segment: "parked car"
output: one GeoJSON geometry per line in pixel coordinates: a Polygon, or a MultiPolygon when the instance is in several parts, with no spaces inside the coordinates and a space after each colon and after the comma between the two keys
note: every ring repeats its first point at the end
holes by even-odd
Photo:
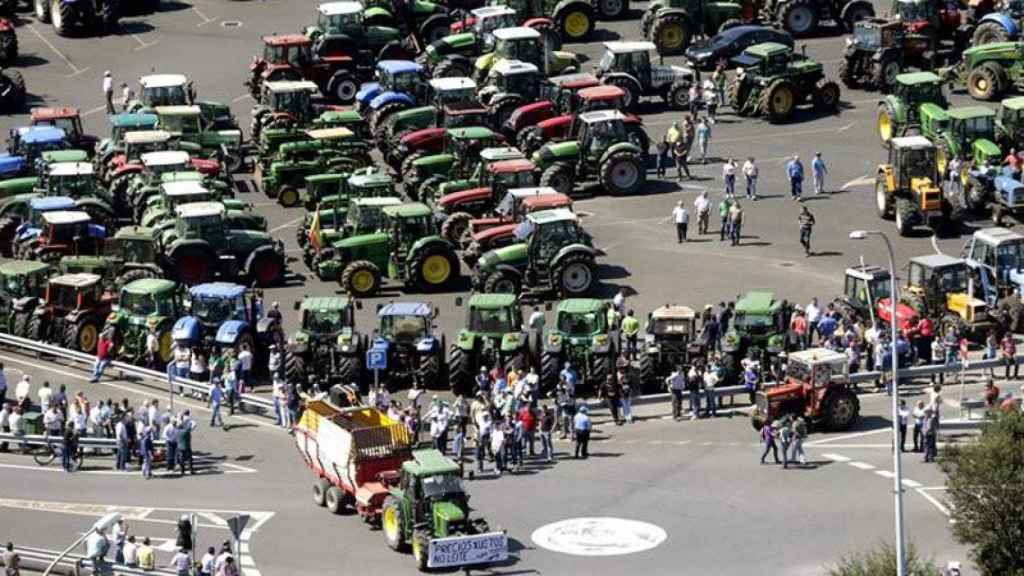
{"type": "Polygon", "coordinates": [[[713,37],[704,41],[694,43],[685,51],[685,56],[692,64],[696,68],[702,71],[713,71],[718,63],[724,61],[727,68],[735,65],[731,60],[748,47],[765,42],[773,42],[793,47],[794,43],[792,36],[787,32],[766,26],[756,25],[742,25],[726,29],[713,37]]]}

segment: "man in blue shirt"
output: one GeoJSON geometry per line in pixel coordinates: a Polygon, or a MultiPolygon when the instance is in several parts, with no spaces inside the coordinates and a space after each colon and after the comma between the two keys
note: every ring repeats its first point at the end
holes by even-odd
{"type": "Polygon", "coordinates": [[[575,394],[578,377],[576,372],[572,367],[570,362],[566,362],[563,369],[560,374],[561,380],[565,382],[571,396],[575,397],[575,394]]]}
{"type": "Polygon", "coordinates": [[[574,418],[573,422],[575,442],[575,457],[578,459],[582,457],[584,459],[588,458],[588,446],[592,424],[588,412],[588,406],[584,405],[579,407],[578,411],[574,418]]]}
{"type": "Polygon", "coordinates": [[[821,156],[821,152],[816,152],[813,160],[812,161],[812,168],[815,194],[818,195],[824,193],[824,182],[825,176],[828,172],[827,168],[821,156]]]}
{"type": "Polygon", "coordinates": [[[803,166],[799,159],[799,156],[794,155],[791,161],[786,165],[787,174],[791,183],[791,197],[798,200],[802,200],[802,183],[804,175],[804,171],[803,166]]]}

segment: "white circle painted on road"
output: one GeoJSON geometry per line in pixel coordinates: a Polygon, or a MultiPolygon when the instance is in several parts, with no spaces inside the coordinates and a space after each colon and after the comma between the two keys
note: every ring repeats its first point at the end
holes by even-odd
{"type": "Polygon", "coordinates": [[[542,526],[534,531],[531,538],[536,545],[552,551],[579,556],[610,556],[631,554],[653,549],[662,543],[667,537],[667,533],[660,527],[646,522],[618,518],[599,517],[568,519],[542,526]]]}

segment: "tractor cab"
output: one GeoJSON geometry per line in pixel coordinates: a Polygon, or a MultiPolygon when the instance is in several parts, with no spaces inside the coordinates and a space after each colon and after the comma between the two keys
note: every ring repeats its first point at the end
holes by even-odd
{"type": "Polygon", "coordinates": [[[531,261],[537,263],[546,263],[551,261],[563,247],[573,244],[591,244],[591,237],[579,224],[577,215],[569,209],[560,208],[531,213],[518,225],[515,231],[516,238],[527,241],[527,252],[531,261]]]}
{"type": "Polygon", "coordinates": [[[143,76],[140,80],[139,104],[145,109],[152,109],[159,106],[192,105],[195,99],[195,92],[191,82],[184,75],[176,74],[158,74],[154,75],[143,76]]]}
{"type": "Polygon", "coordinates": [[[608,304],[602,300],[580,298],[563,300],[557,307],[555,321],[555,330],[571,340],[589,341],[594,338],[607,338],[607,312],[608,304]]]}
{"type": "Polygon", "coordinates": [[[481,168],[480,185],[492,188],[492,197],[498,197],[508,190],[525,188],[536,185],[535,171],[536,167],[532,162],[526,159],[514,159],[510,160],[503,160],[487,164],[485,168],[481,168]]]}
{"type": "Polygon", "coordinates": [[[122,288],[116,311],[138,321],[148,322],[151,317],[177,318],[183,314],[184,307],[177,283],[169,280],[152,278],[133,281],[122,288]]]}
{"type": "Polygon", "coordinates": [[[434,107],[440,110],[450,107],[458,107],[463,104],[467,104],[479,107],[476,96],[477,84],[472,79],[463,77],[448,77],[444,78],[436,78],[429,81],[432,96],[431,100],[434,107]]]}
{"type": "Polygon", "coordinates": [[[260,105],[267,108],[270,112],[277,114],[287,114],[299,119],[300,123],[305,123],[312,115],[312,95],[318,92],[317,86],[314,82],[295,80],[282,80],[263,83],[260,105]]]}
{"type": "Polygon", "coordinates": [[[579,145],[579,149],[583,155],[599,158],[608,148],[617,143],[630,141],[625,126],[626,116],[618,110],[600,110],[580,114],[576,117],[571,133],[575,134],[579,145]]]}
{"type": "Polygon", "coordinates": [[[551,187],[526,187],[522,188],[509,189],[498,203],[494,211],[501,217],[517,222],[522,219],[524,214],[523,203],[528,199],[535,197],[552,197],[560,194],[551,187]]]}
{"type": "Polygon", "coordinates": [[[599,86],[600,82],[596,76],[590,73],[574,73],[551,77],[540,84],[538,95],[538,100],[546,100],[551,102],[556,112],[566,114],[572,111],[577,93],[588,88],[599,86]]]}
{"type": "Polygon", "coordinates": [[[693,309],[686,306],[676,305],[666,305],[653,310],[649,315],[645,331],[648,344],[658,343],[663,347],[669,344],[680,351],[685,351],[688,344],[697,338],[696,315],[693,309]]]}
{"type": "Polygon", "coordinates": [[[262,61],[269,66],[301,68],[312,61],[311,49],[313,42],[309,37],[299,34],[290,34],[288,35],[274,35],[262,37],[264,47],[262,61]]]}
{"type": "Polygon", "coordinates": [[[176,218],[175,227],[177,239],[200,239],[208,241],[212,245],[225,248],[229,248],[223,244],[226,242],[224,226],[225,206],[219,202],[198,202],[178,206],[175,210],[176,218]]]}
{"type": "Polygon", "coordinates": [[[598,63],[596,69],[596,75],[600,77],[615,73],[623,73],[635,76],[640,79],[642,85],[649,85],[651,73],[651,53],[657,49],[654,43],[645,41],[633,41],[629,42],[605,42],[605,51],[598,63]]]}
{"type": "Polygon", "coordinates": [[[848,45],[854,46],[859,50],[867,52],[874,52],[882,48],[893,45],[895,37],[903,31],[903,27],[900,22],[877,18],[870,18],[857,21],[854,25],[852,36],[848,41],[848,45]]]}
{"type": "Polygon", "coordinates": [[[67,147],[67,136],[63,130],[54,126],[43,125],[39,126],[22,127],[10,130],[8,142],[8,154],[21,157],[25,165],[33,166],[45,151],[62,150],[67,147]]]}
{"type": "Polygon", "coordinates": [[[148,131],[155,130],[158,119],[155,114],[143,114],[124,113],[110,116],[111,129],[109,139],[100,144],[101,152],[104,147],[116,147],[123,146],[127,134],[140,131],[148,131]]]}
{"type": "Polygon", "coordinates": [[[959,145],[960,153],[962,157],[972,158],[976,165],[991,164],[997,164],[1001,162],[1001,154],[999,149],[994,143],[995,139],[995,113],[990,108],[983,106],[970,106],[953,108],[946,111],[949,117],[952,136],[959,145]]]}
{"type": "Polygon", "coordinates": [[[1001,141],[1017,143],[1024,142],[1024,96],[1018,96],[1005,99],[1001,102],[997,111],[995,120],[997,132],[1001,141]]]}
{"type": "Polygon", "coordinates": [[[544,46],[541,40],[541,33],[534,29],[520,26],[516,27],[498,29],[493,32],[495,40],[494,54],[496,58],[521,61],[531,63],[539,67],[544,64],[545,54],[544,46]]]}
{"type": "Polygon", "coordinates": [[[393,247],[392,254],[403,253],[396,258],[398,262],[404,262],[404,252],[410,248],[417,240],[437,234],[437,226],[431,209],[424,204],[412,202],[385,207],[382,212],[384,222],[382,228],[390,233],[390,242],[393,247]]]}
{"type": "Polygon", "coordinates": [[[370,109],[374,110],[383,107],[386,103],[404,101],[411,106],[413,102],[420,102],[428,95],[429,89],[426,69],[421,65],[413,61],[405,60],[382,60],[377,63],[375,72],[377,81],[363,84],[356,96],[357,109],[365,113],[370,109]]]}
{"type": "Polygon", "coordinates": [[[201,110],[199,106],[180,105],[182,106],[160,106],[153,109],[159,118],[159,128],[165,130],[180,138],[183,137],[188,140],[195,140],[204,130],[202,124],[201,110]]]}
{"type": "Polygon", "coordinates": [[[46,255],[52,255],[56,259],[63,255],[80,254],[98,254],[100,244],[105,236],[106,232],[104,227],[94,224],[89,214],[83,211],[63,210],[57,210],[43,213],[40,232],[36,249],[42,259],[48,259],[46,255]]]}
{"type": "Polygon", "coordinates": [[[77,144],[83,141],[86,135],[83,129],[79,109],[74,107],[61,107],[57,108],[43,107],[31,108],[30,117],[32,126],[49,125],[63,130],[68,141],[77,144]]]}
{"type": "Polygon", "coordinates": [[[737,76],[742,78],[748,75],[764,77],[772,77],[786,74],[791,62],[796,56],[792,48],[783,44],[773,43],[763,43],[746,48],[743,53],[732,60],[737,66],[737,76]]]}
{"type": "Polygon", "coordinates": [[[812,348],[812,349],[794,352],[787,356],[785,378],[784,383],[780,386],[800,387],[806,389],[820,389],[839,384],[846,384],[849,379],[849,361],[844,353],[824,348],[812,348]]]}
{"type": "MultiPolygon", "coordinates": [[[[515,295],[507,294],[474,294],[470,299],[468,304],[466,325],[469,332],[483,335],[487,337],[499,337],[505,334],[518,333],[523,325],[523,320],[520,306],[515,295]]],[[[455,302],[458,306],[460,300],[455,302]]]]}
{"type": "Polygon", "coordinates": [[[52,270],[50,265],[42,262],[34,261],[11,261],[0,264],[0,303],[7,307],[11,306],[14,300],[27,297],[42,297],[52,270]]]}
{"type": "Polygon", "coordinates": [[[319,340],[327,340],[336,338],[343,332],[352,330],[355,325],[355,311],[357,307],[361,308],[358,303],[354,305],[352,300],[346,297],[307,297],[300,303],[296,303],[301,315],[301,328],[294,338],[296,345],[308,344],[310,337],[319,340]]]}
{"type": "Polygon", "coordinates": [[[936,148],[927,138],[920,136],[906,136],[908,137],[893,138],[889,150],[889,164],[893,167],[896,185],[898,190],[911,190],[916,189],[915,183],[927,179],[931,182],[935,182],[937,173],[936,162],[936,148]]]}
{"type": "Polygon", "coordinates": [[[117,230],[113,237],[108,239],[104,246],[104,255],[120,259],[123,263],[144,264],[153,264],[157,262],[161,252],[159,248],[159,239],[155,229],[138,226],[127,226],[117,230]]]}
{"type": "Polygon", "coordinates": [[[99,306],[103,298],[103,289],[100,276],[87,273],[75,273],[71,274],[63,274],[50,279],[46,292],[46,305],[65,313],[72,311],[93,309],[99,306]]]}
{"type": "Polygon", "coordinates": [[[383,214],[385,208],[398,206],[402,204],[401,198],[385,196],[383,197],[367,197],[354,199],[349,207],[346,217],[345,226],[354,234],[360,234],[371,233],[384,227],[385,223],[383,214]]]}
{"type": "Polygon", "coordinates": [[[392,195],[394,194],[394,181],[391,176],[383,172],[375,170],[368,170],[355,173],[350,176],[346,183],[348,189],[351,195],[358,198],[381,197],[392,195]]]}
{"type": "Polygon", "coordinates": [[[201,202],[220,202],[220,195],[208,189],[199,181],[190,180],[186,181],[166,182],[160,185],[161,195],[154,197],[171,213],[179,206],[190,203],[201,202]]]}
{"type": "Polygon", "coordinates": [[[736,303],[733,328],[738,335],[746,339],[751,339],[753,345],[772,344],[763,340],[775,334],[784,333],[788,327],[786,323],[786,311],[782,301],[776,299],[771,292],[749,292],[736,303]]]}
{"type": "Polygon", "coordinates": [[[86,162],[59,162],[51,165],[45,179],[46,194],[80,198],[91,196],[97,192],[93,165],[86,162]]]}
{"type": "MultiPolygon", "coordinates": [[[[461,482],[461,471],[458,465],[435,449],[413,450],[411,460],[403,461],[397,490],[393,492],[400,495],[403,509],[409,510],[410,519],[416,518],[429,523],[431,534],[445,535],[456,532],[460,526],[468,522],[469,512],[468,499],[461,482]]],[[[405,527],[399,527],[404,531],[405,527]]]]}
{"type": "Polygon", "coordinates": [[[231,321],[247,321],[255,304],[251,300],[246,287],[238,284],[222,282],[213,282],[194,286],[189,289],[189,299],[185,306],[191,316],[196,317],[203,325],[212,326],[216,329],[226,322],[231,321]]]}
{"type": "Polygon", "coordinates": [[[163,150],[165,151],[149,152],[142,154],[140,158],[149,182],[155,184],[161,181],[162,175],[167,173],[182,172],[189,171],[191,167],[189,152],[178,150],[163,150]]]}
{"type": "Polygon", "coordinates": [[[364,27],[364,6],[362,2],[348,1],[340,1],[338,2],[329,2],[318,5],[317,10],[317,21],[314,27],[307,28],[306,33],[309,37],[316,39],[321,36],[356,35],[361,34],[364,27]]]}
{"type": "Polygon", "coordinates": [[[970,267],[978,271],[984,293],[988,294],[994,291],[1001,295],[1008,292],[1014,292],[1019,298],[1024,292],[1024,235],[1005,228],[993,227],[975,231],[964,247],[962,256],[970,267]]]}
{"type": "Polygon", "coordinates": [[[486,85],[481,90],[481,99],[488,103],[496,94],[516,94],[529,101],[535,99],[543,79],[543,76],[537,66],[531,63],[514,60],[499,60],[491,69],[487,77],[486,85]]]}
{"type": "Polygon", "coordinates": [[[852,320],[850,313],[860,318],[865,318],[871,315],[870,311],[874,308],[879,300],[889,296],[891,292],[891,277],[887,269],[872,265],[858,265],[846,269],[843,295],[841,299],[846,309],[848,320],[852,320]]]}
{"type": "Polygon", "coordinates": [[[483,44],[483,51],[488,52],[494,49],[495,41],[494,32],[500,29],[515,27],[518,25],[518,17],[516,11],[508,6],[502,5],[479,7],[471,11],[472,25],[472,31],[483,44]]]}
{"type": "Polygon", "coordinates": [[[376,335],[389,341],[404,344],[415,343],[430,336],[432,332],[432,323],[436,312],[428,305],[421,303],[401,303],[393,303],[380,307],[378,311],[379,326],[376,335]]]}
{"type": "Polygon", "coordinates": [[[910,109],[915,110],[922,104],[931,103],[941,108],[945,108],[948,104],[942,85],[942,79],[933,72],[912,72],[898,75],[892,88],[892,95],[910,109]]]}
{"type": "MultiPolygon", "coordinates": [[[[942,319],[942,334],[950,327],[957,329],[959,333],[973,332],[978,335],[983,330],[991,327],[986,300],[975,297],[974,273],[964,259],[942,254],[935,254],[926,256],[910,258],[908,280],[905,289],[906,298],[916,304],[915,308],[930,317],[942,319]]],[[[976,287],[980,292],[981,286],[976,287]]]]}
{"type": "Polygon", "coordinates": [[[139,160],[148,153],[168,150],[171,146],[173,142],[173,135],[169,132],[162,130],[140,130],[127,133],[124,135],[125,157],[126,161],[130,162],[139,160]]]}

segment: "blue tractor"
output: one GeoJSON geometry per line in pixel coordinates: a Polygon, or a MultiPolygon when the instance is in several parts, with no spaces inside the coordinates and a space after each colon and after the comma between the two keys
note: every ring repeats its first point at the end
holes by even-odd
{"type": "Polygon", "coordinates": [[[48,125],[22,127],[10,130],[7,144],[8,154],[0,155],[0,177],[6,178],[36,174],[42,165],[41,158],[43,152],[54,150],[61,150],[67,148],[67,139],[64,130],[48,125]]]}
{"type": "Polygon", "coordinates": [[[438,311],[426,303],[401,302],[380,306],[378,310],[379,327],[375,332],[369,349],[370,353],[383,352],[387,358],[387,368],[380,380],[391,384],[395,382],[416,382],[420,388],[439,385],[446,372],[445,351],[445,336],[435,337],[436,326],[432,325],[438,311]]]}
{"type": "Polygon", "coordinates": [[[383,126],[386,119],[395,112],[415,106],[426,98],[429,92],[429,85],[424,67],[414,61],[400,60],[383,60],[377,63],[376,72],[377,82],[363,83],[356,95],[356,108],[364,118],[368,118],[370,130],[375,136],[383,126]]]}
{"type": "MultiPolygon", "coordinates": [[[[17,215],[21,220],[8,222],[8,217],[15,215],[15,211],[5,213],[5,219],[0,219],[0,223],[7,225],[15,225],[10,245],[10,254],[15,257],[23,259],[31,259],[28,255],[31,251],[31,244],[42,234],[49,224],[46,220],[46,215],[60,213],[65,214],[73,212],[81,212],[78,204],[73,198],[61,196],[31,198],[25,205],[25,211],[17,215]]],[[[87,237],[94,238],[103,238],[106,234],[105,228],[101,225],[83,221],[87,237]]],[[[73,218],[66,217],[57,219],[62,225],[75,223],[73,218]]],[[[82,220],[80,213],[78,220],[82,220]]]]}
{"type": "Polygon", "coordinates": [[[189,315],[178,319],[172,328],[172,337],[174,341],[192,346],[197,346],[209,351],[216,347],[238,351],[247,349],[254,354],[254,366],[266,365],[261,360],[266,355],[269,344],[282,344],[283,336],[279,320],[262,316],[257,298],[243,285],[224,282],[213,282],[196,285],[190,288],[188,301],[186,305],[189,315]]]}
{"type": "Polygon", "coordinates": [[[114,32],[118,23],[120,12],[117,0],[34,0],[34,12],[39,21],[52,23],[55,32],[61,36],[69,36],[74,31],[79,30],[87,34],[109,34],[114,32]]]}
{"type": "Polygon", "coordinates": [[[977,22],[972,37],[972,45],[978,45],[991,43],[1015,41],[1020,37],[1024,18],[1024,0],[1005,0],[1001,5],[1001,10],[988,13],[977,22]]]}

